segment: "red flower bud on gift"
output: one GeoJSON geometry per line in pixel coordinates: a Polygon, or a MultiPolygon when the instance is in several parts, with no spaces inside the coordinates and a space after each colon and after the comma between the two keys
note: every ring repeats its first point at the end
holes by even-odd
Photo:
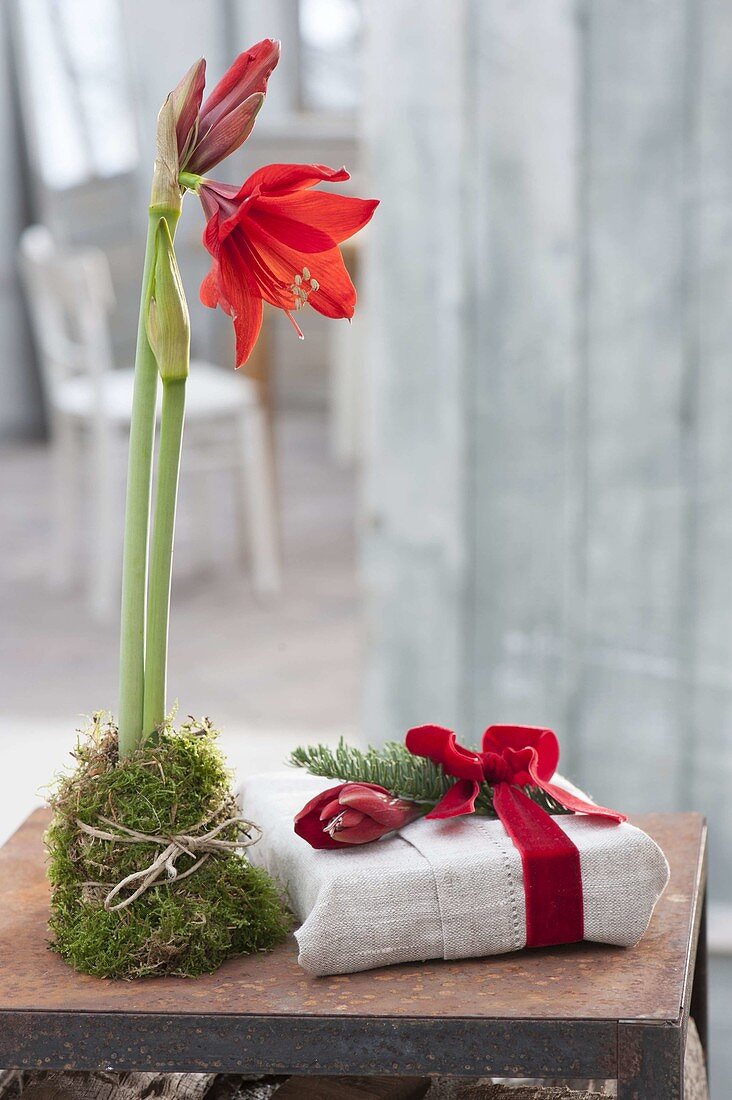
{"type": "Polygon", "coordinates": [[[199,194],[207,220],[203,241],[212,258],[212,267],[201,287],[201,301],[212,309],[219,305],[233,318],[236,337],[236,366],[246,363],[262,326],[263,300],[286,311],[301,339],[303,335],[292,314],[308,305],[328,318],[352,318],[356,305],[356,292],[337,245],[354,235],[370,220],[379,201],[311,190],[321,182],[340,182],[349,179],[348,171],[314,164],[275,164],[255,171],[240,188],[207,179],[189,181],[199,194]]]}
{"type": "Polygon", "coordinates": [[[269,77],[279,61],[280,45],[277,40],[265,39],[238,56],[202,105],[206,71],[205,59],[200,59],[191,67],[171,95],[175,117],[179,170],[197,174],[204,174],[239,147],[251,133],[257,114],[263,103],[269,77]]]}
{"type": "Polygon", "coordinates": [[[295,816],[295,832],[315,849],[336,849],[345,845],[356,845],[370,842],[398,829],[420,816],[422,809],[415,803],[398,798],[382,787],[366,783],[344,783],[326,790],[314,798],[295,816]]]}

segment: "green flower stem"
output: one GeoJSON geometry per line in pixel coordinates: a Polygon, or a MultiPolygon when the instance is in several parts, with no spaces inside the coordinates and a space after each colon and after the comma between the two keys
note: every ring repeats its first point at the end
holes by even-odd
{"type": "Polygon", "coordinates": [[[163,395],[153,536],[151,549],[149,599],[147,614],[147,634],[144,681],[143,737],[149,736],[165,720],[166,702],[168,637],[173,547],[180,463],[185,407],[185,379],[163,381],[163,395]]]}
{"type": "Polygon", "coordinates": [[[193,173],[186,172],[184,171],[179,173],[178,181],[180,186],[197,192],[204,177],[193,173]]]}
{"type": "Polygon", "coordinates": [[[140,743],[143,735],[144,680],[149,524],[157,391],[158,367],[146,335],[145,322],[149,301],[155,253],[157,223],[164,216],[173,234],[180,215],[180,209],[165,205],[152,205],[150,211],[142,285],[135,365],[135,377],[130,438],[123,563],[120,662],[119,747],[121,757],[129,756],[140,743]]]}

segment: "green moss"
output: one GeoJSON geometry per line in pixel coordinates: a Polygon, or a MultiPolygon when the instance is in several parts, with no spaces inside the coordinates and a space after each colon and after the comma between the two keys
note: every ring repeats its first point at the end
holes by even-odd
{"type": "MultiPolygon", "coordinates": [[[[101,977],[136,977],[165,974],[194,975],[212,971],[228,957],[270,948],[285,937],[289,922],[273,880],[240,854],[210,857],[196,872],[181,881],[153,886],[124,910],[106,911],[102,902],[109,889],[127,875],[148,866],[161,849],[154,844],[118,844],[89,837],[78,828],[77,820],[107,830],[100,815],[147,834],[166,835],[191,832],[208,818],[207,830],[237,812],[228,770],[209,722],[191,723],[176,731],[168,727],[124,762],[118,759],[116,729],[99,714],[90,730],[77,746],[75,770],[59,779],[51,800],[55,815],[46,837],[49,858],[48,875],[52,886],[51,947],[78,970],[101,977]]],[[[190,866],[193,858],[183,855],[176,864],[180,873],[190,866]]],[[[236,829],[220,834],[224,839],[235,839],[236,829]]]]}

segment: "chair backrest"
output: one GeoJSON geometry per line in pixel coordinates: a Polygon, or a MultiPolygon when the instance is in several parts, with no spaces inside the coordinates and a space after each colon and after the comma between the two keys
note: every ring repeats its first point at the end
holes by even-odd
{"type": "Polygon", "coordinates": [[[26,294],[33,333],[40,362],[47,400],[54,406],[59,388],[67,379],[76,375],[87,375],[95,381],[114,366],[109,327],[109,314],[115,303],[108,260],[104,252],[93,247],[57,249],[49,230],[45,226],[35,225],[24,230],[19,243],[19,266],[26,294]]]}

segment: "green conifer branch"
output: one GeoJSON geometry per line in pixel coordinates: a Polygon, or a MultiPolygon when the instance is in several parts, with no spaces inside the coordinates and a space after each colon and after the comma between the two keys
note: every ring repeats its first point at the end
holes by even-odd
{"type": "MultiPolygon", "coordinates": [[[[291,766],[302,768],[314,775],[346,782],[372,783],[382,787],[401,798],[434,807],[455,781],[453,777],[446,776],[442,769],[427,759],[413,755],[400,742],[388,742],[379,748],[369,746],[365,751],[349,746],[342,737],[335,749],[321,744],[296,748],[288,759],[291,766]]],[[[540,788],[524,787],[525,793],[551,814],[561,814],[569,812],[540,788]]],[[[492,787],[486,783],[482,788],[476,804],[476,813],[485,816],[495,816],[492,787]]]]}
{"type": "Polygon", "coordinates": [[[348,745],[342,737],[335,749],[324,745],[298,747],[291,755],[289,763],[293,766],[303,768],[315,775],[346,781],[372,783],[383,787],[399,797],[412,801],[434,805],[452,785],[453,780],[445,776],[441,769],[430,761],[413,755],[403,745],[390,741],[378,749],[370,747],[363,751],[348,745]]]}

